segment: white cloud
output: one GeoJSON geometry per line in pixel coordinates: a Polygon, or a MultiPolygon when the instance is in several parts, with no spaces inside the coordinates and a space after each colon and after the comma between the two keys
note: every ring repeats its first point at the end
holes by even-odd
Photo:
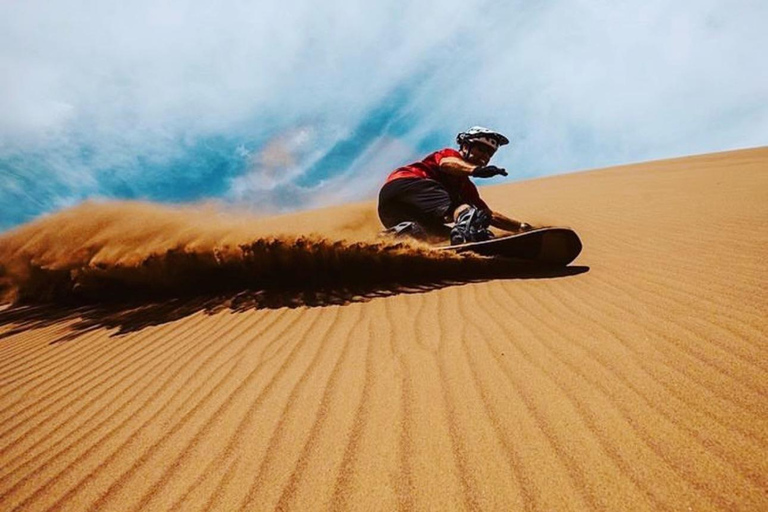
{"type": "Polygon", "coordinates": [[[552,2],[545,8],[526,13],[510,30],[494,30],[478,44],[479,53],[496,55],[480,63],[477,81],[455,91],[453,101],[471,96],[469,111],[488,112],[489,122],[523,136],[523,151],[528,165],[540,165],[547,170],[594,164],[758,145],[768,143],[768,66],[761,65],[763,48],[768,47],[768,33],[763,29],[768,16],[768,5],[764,2],[678,2],[656,1],[638,3],[552,2]],[[470,94],[480,80],[486,94],[470,94]]]}
{"type": "Polygon", "coordinates": [[[245,173],[232,180],[230,198],[239,201],[246,201],[255,194],[264,195],[283,187],[289,186],[300,177],[316,162],[325,155],[329,146],[344,135],[339,129],[331,132],[327,125],[319,126],[307,124],[301,124],[278,134],[267,141],[259,151],[253,152],[243,149],[239,151],[248,163],[245,173]]]}
{"type": "Polygon", "coordinates": [[[418,141],[432,133],[452,133],[472,124],[490,125],[511,134],[514,146],[499,153],[498,162],[525,176],[628,161],[767,144],[768,140],[768,66],[762,64],[768,41],[768,3],[761,1],[696,1],[598,2],[582,0],[543,2],[470,2],[455,0],[404,2],[330,0],[320,3],[304,0],[280,4],[239,0],[174,2],[142,0],[130,2],[67,0],[54,3],[35,1],[0,3],[0,157],[46,154],[47,170],[68,186],[63,198],[97,194],[97,169],[118,166],[137,181],[148,171],[135,163],[138,154],[158,163],[175,158],[201,137],[240,132],[273,146],[253,148],[247,174],[233,180],[230,196],[241,201],[254,195],[294,193],[290,179],[299,177],[366,118],[396,88],[408,84],[410,97],[401,107],[411,124],[392,140],[392,135],[317,189],[300,189],[309,203],[370,196],[374,181],[411,155],[418,141]],[[85,146],[91,151],[87,164],[78,158],[85,146]]]}

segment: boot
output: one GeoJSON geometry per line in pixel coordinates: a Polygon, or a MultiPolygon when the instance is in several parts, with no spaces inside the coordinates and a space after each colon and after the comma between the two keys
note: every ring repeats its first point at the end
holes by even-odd
{"type": "Polygon", "coordinates": [[[382,236],[390,236],[396,238],[408,237],[420,240],[427,240],[427,234],[423,227],[419,223],[412,221],[405,221],[387,229],[380,234],[382,236]]]}
{"type": "Polygon", "coordinates": [[[488,229],[491,219],[490,215],[484,210],[479,209],[475,207],[469,207],[460,214],[454,226],[451,231],[451,245],[457,245],[467,243],[483,241],[493,238],[492,232],[488,229]]]}

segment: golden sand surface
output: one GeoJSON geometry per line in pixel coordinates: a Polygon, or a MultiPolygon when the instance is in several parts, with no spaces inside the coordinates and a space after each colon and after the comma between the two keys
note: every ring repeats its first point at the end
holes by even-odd
{"type": "MultiPolygon", "coordinates": [[[[480,189],[493,208],[538,225],[567,225],[579,232],[585,248],[570,272],[453,280],[379,291],[374,281],[361,294],[338,292],[331,301],[292,290],[293,302],[219,301],[216,307],[194,296],[145,305],[6,306],[0,313],[0,510],[144,511],[153,510],[654,510],[768,510],[768,147],[581,172],[480,189]]],[[[147,254],[181,246],[220,254],[215,247],[278,233],[297,235],[312,231],[339,240],[372,240],[379,227],[373,201],[267,219],[137,204],[86,204],[0,236],[0,276],[9,297],[43,297],[38,278],[63,268],[71,276],[79,257],[94,271],[117,264],[118,278],[149,266],[147,254]]],[[[383,262],[367,253],[345,261],[374,273],[383,262]]],[[[312,262],[291,257],[268,271],[301,271],[312,262]]],[[[194,271],[177,278],[195,283],[194,271]]],[[[156,271],[150,282],[166,279],[156,271]]]]}

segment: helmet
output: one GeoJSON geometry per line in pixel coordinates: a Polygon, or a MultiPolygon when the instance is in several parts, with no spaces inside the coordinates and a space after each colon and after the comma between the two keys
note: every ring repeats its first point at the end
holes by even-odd
{"type": "Polygon", "coordinates": [[[473,126],[466,131],[462,132],[457,135],[456,141],[459,146],[473,142],[477,142],[482,143],[496,150],[500,147],[509,143],[509,139],[503,135],[490,129],[479,126],[473,126]]]}

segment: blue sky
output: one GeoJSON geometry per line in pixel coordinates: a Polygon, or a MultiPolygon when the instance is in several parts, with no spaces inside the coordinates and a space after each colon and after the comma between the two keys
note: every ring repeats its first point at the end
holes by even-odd
{"type": "Polygon", "coordinates": [[[533,2],[402,1],[298,0],[288,3],[234,1],[126,1],[2,2],[0,11],[0,231],[86,199],[141,199],[165,202],[218,201],[265,214],[371,198],[390,169],[453,143],[456,132],[476,123],[505,132],[514,141],[494,158],[511,176],[490,183],[650,159],[764,145],[768,143],[768,66],[763,53],[768,46],[768,1],[673,1],[615,2],[569,0],[533,2]]]}

